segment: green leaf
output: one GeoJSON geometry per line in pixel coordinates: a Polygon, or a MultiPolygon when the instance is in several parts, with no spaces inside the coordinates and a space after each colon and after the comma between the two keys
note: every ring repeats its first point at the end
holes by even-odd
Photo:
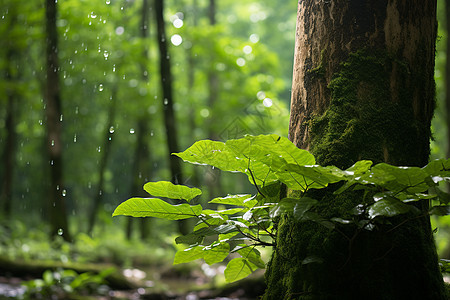
{"type": "Polygon", "coordinates": [[[247,207],[249,208],[254,206],[257,202],[257,201],[253,199],[256,198],[252,195],[248,194],[243,194],[245,195],[229,195],[225,197],[220,197],[212,200],[208,202],[210,203],[223,204],[241,206],[247,207]]]}
{"type": "Polygon", "coordinates": [[[186,219],[196,217],[201,214],[202,210],[201,204],[193,206],[186,204],[172,205],[160,199],[154,198],[132,198],[125,201],[118,206],[113,213],[113,216],[123,215],[137,217],[154,217],[171,220],[175,220],[186,219]]]}
{"type": "Polygon", "coordinates": [[[244,172],[248,165],[247,161],[235,155],[223,142],[207,140],[202,140],[196,142],[190,147],[183,152],[173,154],[190,163],[202,165],[210,165],[218,168],[224,171],[240,172],[244,172]]]}
{"type": "Polygon", "coordinates": [[[271,218],[273,218],[287,212],[290,213],[291,211],[295,219],[300,220],[302,219],[305,213],[318,203],[318,201],[314,199],[307,197],[303,197],[299,199],[293,198],[284,198],[276,205],[271,209],[270,214],[271,218]]]}
{"type": "Polygon", "coordinates": [[[382,163],[381,163],[376,165],[368,172],[361,176],[360,182],[367,183],[371,183],[385,188],[393,192],[406,191],[409,193],[418,193],[426,191],[428,187],[426,180],[429,176],[423,169],[416,167],[398,167],[382,163]]]}
{"type": "Polygon", "coordinates": [[[180,236],[178,236],[175,240],[176,244],[184,244],[191,245],[198,244],[202,242],[205,236],[216,234],[215,233],[213,229],[209,227],[204,227],[206,228],[201,228],[197,230],[186,235],[180,236]]]}
{"type": "Polygon", "coordinates": [[[180,250],[176,252],[173,264],[177,264],[190,262],[198,259],[203,258],[203,257],[205,253],[202,246],[195,246],[184,250],[180,250]]]}
{"type": "Polygon", "coordinates": [[[450,177],[450,159],[437,159],[439,160],[434,160],[432,161],[426,166],[423,169],[426,173],[433,177],[439,177],[443,178],[450,177]]]}
{"type": "Polygon", "coordinates": [[[265,268],[265,264],[263,260],[261,259],[261,255],[259,251],[254,247],[249,246],[244,244],[240,244],[232,251],[236,251],[236,248],[240,248],[237,252],[244,258],[259,268],[263,269],[265,268]]]}
{"type": "Polygon", "coordinates": [[[357,161],[354,165],[344,171],[350,175],[356,176],[360,176],[369,170],[373,163],[372,161],[368,160],[360,160],[362,161],[357,161]]]}
{"type": "Polygon", "coordinates": [[[450,215],[450,206],[435,206],[430,209],[430,214],[432,215],[443,216],[450,215]]]}
{"type": "Polygon", "coordinates": [[[166,181],[160,181],[158,182],[149,182],[144,185],[144,190],[153,196],[158,197],[162,197],[181,200],[182,199],[188,201],[188,202],[194,198],[202,194],[201,190],[197,188],[190,188],[186,186],[182,185],[176,185],[170,182],[166,181]]]}
{"type": "Polygon", "coordinates": [[[258,268],[257,267],[247,260],[241,257],[242,258],[235,258],[233,259],[228,263],[226,268],[224,272],[225,278],[228,283],[234,282],[242,279],[246,277],[256,270],[258,268]]]}
{"type": "Polygon", "coordinates": [[[243,208],[230,208],[232,209],[218,210],[203,210],[202,213],[206,215],[217,215],[215,214],[224,215],[232,215],[240,212],[247,209],[243,208]]]}
{"type": "Polygon", "coordinates": [[[432,191],[436,193],[436,194],[439,199],[440,203],[445,204],[446,204],[450,203],[450,194],[446,192],[443,191],[437,187],[433,187],[432,190],[432,191]]]}
{"type": "Polygon", "coordinates": [[[216,263],[222,262],[228,255],[230,251],[230,246],[229,244],[225,242],[220,242],[222,243],[215,243],[209,246],[207,246],[202,250],[205,252],[204,257],[205,262],[209,265],[216,263]]]}
{"type": "Polygon", "coordinates": [[[391,217],[409,212],[412,208],[412,206],[404,203],[394,198],[385,198],[378,201],[371,205],[369,209],[369,217],[373,219],[374,218],[380,216],[391,217]]]}

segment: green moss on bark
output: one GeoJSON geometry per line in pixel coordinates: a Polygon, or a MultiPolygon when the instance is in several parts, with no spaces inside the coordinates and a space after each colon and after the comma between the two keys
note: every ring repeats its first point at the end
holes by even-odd
{"type": "Polygon", "coordinates": [[[324,114],[315,117],[310,120],[311,130],[311,150],[315,155],[318,162],[324,165],[334,165],[345,168],[351,166],[356,160],[369,159],[375,162],[392,161],[399,165],[411,164],[411,159],[418,156],[417,140],[428,139],[430,135],[429,125],[416,120],[411,102],[414,96],[413,91],[408,89],[409,85],[421,83],[425,78],[416,77],[406,82],[413,75],[409,73],[407,65],[392,58],[386,54],[370,54],[365,51],[360,51],[350,55],[348,60],[341,65],[341,70],[328,86],[331,91],[332,99],[329,107],[324,114]],[[396,83],[392,88],[392,77],[396,79],[396,83]]]}

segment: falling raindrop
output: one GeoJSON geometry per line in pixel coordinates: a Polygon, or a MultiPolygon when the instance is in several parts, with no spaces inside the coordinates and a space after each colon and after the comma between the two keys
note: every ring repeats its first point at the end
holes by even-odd
{"type": "Polygon", "coordinates": [[[98,16],[93,12],[91,12],[90,17],[94,19],[98,16]]]}
{"type": "Polygon", "coordinates": [[[164,102],[163,100],[164,105],[168,105],[168,99],[166,98],[164,98],[164,102]]]}
{"type": "Polygon", "coordinates": [[[245,59],[243,58],[239,58],[236,60],[236,64],[241,67],[243,67],[246,63],[245,59]]]}
{"type": "Polygon", "coordinates": [[[63,120],[63,115],[61,113],[60,118],[60,122],[64,121],[63,120]]]}
{"type": "Polygon", "coordinates": [[[73,140],[74,143],[78,142],[77,141],[77,136],[75,133],[73,140]]]}
{"type": "Polygon", "coordinates": [[[111,126],[109,129],[109,131],[111,134],[114,133],[115,129],[114,126],[111,126]]]}
{"type": "Polygon", "coordinates": [[[61,229],[58,229],[58,232],[57,232],[59,236],[62,236],[63,234],[63,229],[59,228],[61,229]]]}
{"type": "Polygon", "coordinates": [[[183,20],[182,20],[178,18],[173,21],[173,26],[176,28],[181,28],[183,25],[183,20]]]}
{"type": "Polygon", "coordinates": [[[38,121],[39,125],[43,125],[43,120],[40,120],[38,121]]]}
{"type": "Polygon", "coordinates": [[[273,101],[269,98],[265,98],[263,101],[263,105],[266,107],[271,107],[273,103],[273,101]]]}
{"type": "Polygon", "coordinates": [[[106,61],[108,59],[109,53],[106,51],[104,51],[103,55],[106,61]]]}
{"type": "Polygon", "coordinates": [[[106,0],[106,4],[109,5],[110,4],[110,0],[106,0]]]}
{"type": "Polygon", "coordinates": [[[171,41],[173,45],[178,46],[183,42],[181,41],[183,41],[181,36],[177,34],[175,34],[171,36],[171,41]]]}
{"type": "Polygon", "coordinates": [[[55,141],[53,139],[51,142],[51,146],[53,147],[55,145],[55,141]]]}
{"type": "Polygon", "coordinates": [[[98,90],[101,92],[102,92],[104,88],[103,85],[104,84],[99,84],[98,90]]]}
{"type": "Polygon", "coordinates": [[[67,194],[67,192],[64,188],[62,191],[62,195],[64,198],[67,194]]]}
{"type": "Polygon", "coordinates": [[[101,152],[101,148],[100,145],[97,149],[98,152],[101,152]]]}
{"type": "Polygon", "coordinates": [[[135,132],[134,128],[131,128],[129,132],[131,133],[129,134],[134,134],[135,132]]]}
{"type": "Polygon", "coordinates": [[[116,28],[115,33],[118,35],[122,35],[124,32],[124,27],[120,26],[116,28]]]}

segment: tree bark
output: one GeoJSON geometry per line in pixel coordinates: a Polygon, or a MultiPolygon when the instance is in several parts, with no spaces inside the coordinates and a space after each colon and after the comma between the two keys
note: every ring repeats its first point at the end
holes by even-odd
{"type": "Polygon", "coordinates": [[[70,241],[71,237],[69,232],[65,200],[65,191],[63,183],[63,162],[62,155],[63,151],[62,138],[62,128],[61,119],[62,113],[60,93],[58,54],[58,38],[56,22],[57,14],[57,3],[53,0],[46,0],[46,47],[46,92],[45,96],[46,104],[45,108],[47,125],[47,149],[50,166],[50,187],[48,196],[48,200],[50,216],[51,235],[62,235],[64,239],[70,241]]]}
{"type": "MultiPolygon", "coordinates": [[[[164,19],[164,0],[155,0],[154,5],[156,17],[157,31],[157,39],[159,47],[160,61],[160,74],[163,99],[163,104],[164,122],[167,140],[169,165],[172,176],[171,183],[178,184],[182,184],[183,182],[181,163],[179,158],[171,154],[179,151],[178,143],[178,139],[174,109],[174,103],[172,89],[172,79],[170,57],[168,50],[164,19]]],[[[186,220],[180,220],[178,223],[179,230],[181,234],[185,234],[189,233],[186,220]]]]}
{"type": "MultiPolygon", "coordinates": [[[[331,1],[299,0],[289,136],[298,147],[310,150],[316,157],[317,163],[345,168],[362,159],[369,159],[375,163],[384,162],[396,165],[423,166],[427,163],[429,154],[430,124],[434,107],[434,60],[436,29],[436,1],[363,0],[331,1]]],[[[298,223],[285,215],[278,224],[277,243],[266,276],[268,287],[264,299],[445,299],[445,292],[439,268],[428,215],[424,213],[422,217],[403,216],[389,219],[392,224],[380,225],[371,231],[337,225],[337,230],[330,230],[316,223],[298,223]]],[[[316,211],[326,218],[352,216],[350,211],[362,201],[362,194],[355,192],[336,196],[331,193],[337,186],[330,186],[328,191],[311,193],[321,201],[316,211]]],[[[419,207],[425,211],[429,204],[420,202],[419,207]]]]}
{"type": "Polygon", "coordinates": [[[93,201],[92,207],[90,211],[88,223],[88,234],[92,235],[96,221],[98,212],[103,200],[104,190],[104,184],[105,172],[110,155],[113,138],[115,120],[116,108],[117,88],[118,84],[115,84],[112,91],[111,96],[111,101],[108,113],[108,119],[104,133],[105,133],[103,145],[100,149],[101,153],[102,153],[100,161],[99,170],[99,180],[97,188],[97,192],[93,201]]]}
{"type": "MultiPolygon", "coordinates": [[[[14,170],[14,153],[16,137],[15,125],[14,110],[15,106],[14,103],[17,99],[16,93],[14,88],[7,88],[7,101],[6,110],[5,129],[6,135],[2,157],[3,167],[2,182],[0,197],[0,203],[3,203],[2,212],[5,218],[9,218],[12,210],[12,194],[14,170]]],[[[11,70],[12,67],[10,65],[14,55],[13,50],[8,50],[6,59],[7,63],[6,81],[13,84],[14,80],[11,70]]]]}
{"type": "Polygon", "coordinates": [[[445,75],[445,100],[446,114],[447,136],[447,157],[450,157],[450,39],[449,35],[450,31],[450,0],[445,0],[445,26],[447,34],[446,47],[446,52],[445,75]]]}

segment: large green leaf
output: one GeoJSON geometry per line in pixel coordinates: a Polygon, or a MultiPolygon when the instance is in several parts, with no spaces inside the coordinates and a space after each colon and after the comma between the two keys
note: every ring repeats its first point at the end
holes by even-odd
{"type": "Polygon", "coordinates": [[[225,197],[214,198],[213,200],[209,201],[209,203],[224,204],[239,206],[243,206],[249,208],[254,206],[257,202],[254,198],[254,196],[249,194],[244,194],[246,195],[229,195],[225,197]]]}
{"type": "Polygon", "coordinates": [[[384,198],[376,202],[370,206],[369,211],[369,217],[372,218],[379,217],[377,216],[391,217],[409,212],[413,207],[413,206],[404,203],[399,200],[392,198],[384,198]]]}
{"type": "Polygon", "coordinates": [[[225,143],[214,141],[205,140],[196,142],[184,152],[175,154],[184,160],[196,164],[204,164],[211,165],[225,171],[241,172],[247,174],[249,180],[252,184],[265,185],[278,179],[271,171],[272,164],[271,159],[277,160],[282,159],[284,162],[297,165],[310,165],[316,163],[313,155],[306,151],[298,148],[294,145],[286,138],[275,135],[260,135],[258,136],[249,136],[239,139],[229,140],[225,143]]]}
{"type": "Polygon", "coordinates": [[[195,246],[184,250],[180,250],[176,252],[173,264],[177,264],[190,262],[198,259],[203,258],[204,254],[203,247],[201,246],[195,246]]]}
{"type": "Polygon", "coordinates": [[[442,178],[449,177],[450,177],[450,159],[437,159],[439,160],[434,160],[432,161],[426,166],[423,169],[426,173],[433,177],[438,176],[442,178]]]}
{"type": "Polygon", "coordinates": [[[251,273],[257,269],[257,267],[246,259],[241,257],[239,258],[235,258],[233,259],[228,263],[226,268],[224,272],[225,278],[228,283],[234,282],[242,279],[246,277],[251,274],[251,273]]]}
{"type": "Polygon", "coordinates": [[[363,174],[369,170],[373,163],[372,161],[368,160],[360,160],[362,161],[358,161],[353,165],[349,168],[345,170],[346,173],[350,175],[357,176],[359,176],[363,174]]]}
{"type": "Polygon", "coordinates": [[[204,247],[203,251],[205,252],[204,257],[205,262],[209,265],[216,263],[222,262],[228,255],[230,251],[230,247],[228,243],[224,242],[220,242],[222,243],[215,243],[209,246],[204,247]]]}
{"type": "Polygon", "coordinates": [[[383,163],[381,163],[372,167],[371,171],[364,174],[360,179],[361,182],[370,183],[380,186],[394,192],[402,191],[406,191],[410,193],[418,193],[426,191],[428,187],[426,180],[429,176],[423,169],[416,167],[398,167],[383,163]]]}
{"type": "Polygon", "coordinates": [[[180,153],[173,153],[186,161],[195,164],[206,165],[210,165],[218,168],[224,171],[240,172],[244,173],[248,165],[247,160],[237,157],[223,142],[207,140],[202,140],[194,143],[191,147],[180,153]]]}
{"type": "Polygon", "coordinates": [[[273,218],[280,215],[284,213],[292,213],[295,219],[299,220],[302,219],[305,213],[318,203],[318,201],[314,199],[308,197],[304,197],[299,199],[293,198],[284,198],[276,205],[271,209],[270,216],[273,218]]]}
{"type": "Polygon", "coordinates": [[[265,264],[263,260],[261,258],[261,254],[256,248],[243,244],[237,246],[238,250],[234,249],[232,251],[236,251],[244,258],[259,268],[263,269],[265,268],[265,264]]]}
{"type": "Polygon", "coordinates": [[[224,242],[214,243],[208,246],[204,246],[200,245],[188,248],[188,249],[178,251],[175,255],[174,264],[184,263],[196,260],[202,258],[204,259],[206,263],[210,265],[215,263],[222,262],[228,255],[230,251],[230,247],[228,243],[224,242]]]}
{"type": "Polygon", "coordinates": [[[154,217],[172,220],[177,220],[195,217],[201,214],[202,210],[201,204],[193,206],[186,204],[172,205],[160,199],[154,198],[132,198],[126,201],[125,201],[118,206],[113,213],[113,216],[123,215],[137,217],[154,217]]]}
{"type": "Polygon", "coordinates": [[[182,185],[176,185],[170,182],[166,181],[160,181],[158,182],[149,182],[144,185],[144,190],[153,196],[158,197],[162,197],[181,200],[182,199],[188,201],[188,202],[194,198],[202,194],[201,190],[197,188],[190,188],[186,186],[182,185]]]}

